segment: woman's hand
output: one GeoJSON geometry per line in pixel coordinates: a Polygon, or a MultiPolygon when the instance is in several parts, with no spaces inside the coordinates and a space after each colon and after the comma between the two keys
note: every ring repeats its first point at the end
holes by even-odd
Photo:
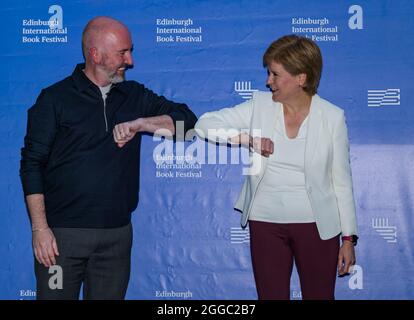
{"type": "Polygon", "coordinates": [[[338,272],[339,276],[342,276],[346,275],[350,273],[350,269],[356,262],[355,254],[354,245],[352,242],[348,241],[343,241],[342,245],[339,251],[338,260],[338,272]]]}
{"type": "Polygon", "coordinates": [[[268,138],[254,137],[255,138],[250,137],[249,145],[251,149],[265,157],[269,157],[274,151],[274,144],[272,140],[268,138]]]}
{"type": "Polygon", "coordinates": [[[249,148],[253,151],[262,155],[266,157],[269,157],[274,151],[274,144],[272,140],[268,138],[255,137],[251,137],[251,136],[245,133],[240,134],[240,135],[230,138],[228,142],[232,144],[242,145],[249,148]]]}

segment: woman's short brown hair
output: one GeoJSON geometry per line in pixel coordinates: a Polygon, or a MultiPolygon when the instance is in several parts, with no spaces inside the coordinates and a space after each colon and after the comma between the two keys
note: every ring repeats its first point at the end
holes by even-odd
{"type": "Polygon", "coordinates": [[[318,88],[322,70],[322,58],[320,50],[316,43],[308,38],[295,35],[286,35],[273,42],[268,48],[264,54],[263,59],[263,63],[264,67],[268,67],[273,62],[279,63],[292,75],[306,74],[306,82],[302,89],[310,95],[316,94],[318,88]]]}

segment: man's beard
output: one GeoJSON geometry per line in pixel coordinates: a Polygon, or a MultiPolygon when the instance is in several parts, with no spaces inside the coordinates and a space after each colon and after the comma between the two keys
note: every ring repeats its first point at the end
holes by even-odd
{"type": "Polygon", "coordinates": [[[125,73],[124,71],[121,75],[116,72],[114,74],[110,75],[109,74],[109,79],[112,84],[120,83],[124,81],[125,81],[125,73]]]}

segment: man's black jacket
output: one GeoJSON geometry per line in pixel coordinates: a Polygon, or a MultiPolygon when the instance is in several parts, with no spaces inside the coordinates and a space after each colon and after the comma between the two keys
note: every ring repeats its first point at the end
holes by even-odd
{"type": "Polygon", "coordinates": [[[134,139],[120,149],[114,141],[112,131],[116,124],[142,117],[168,115],[175,121],[184,121],[185,132],[193,127],[197,119],[185,104],[174,103],[154,93],[135,81],[125,81],[112,87],[107,97],[105,106],[99,88],[88,79],[82,70],[85,66],[79,63],[71,76],[43,90],[39,96],[34,106],[29,109],[27,130],[22,151],[20,174],[25,195],[44,193],[47,219],[49,227],[110,228],[124,226],[130,222],[131,214],[138,204],[140,147],[141,135],[137,134],[134,139]]]}

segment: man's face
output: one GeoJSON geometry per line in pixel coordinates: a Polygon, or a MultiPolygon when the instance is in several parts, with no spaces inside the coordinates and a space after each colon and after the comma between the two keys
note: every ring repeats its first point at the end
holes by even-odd
{"type": "Polygon", "coordinates": [[[118,83],[125,80],[125,71],[133,66],[132,52],[133,48],[131,38],[128,30],[124,29],[114,30],[103,37],[101,45],[102,58],[99,67],[108,78],[109,83],[118,83]]]}

